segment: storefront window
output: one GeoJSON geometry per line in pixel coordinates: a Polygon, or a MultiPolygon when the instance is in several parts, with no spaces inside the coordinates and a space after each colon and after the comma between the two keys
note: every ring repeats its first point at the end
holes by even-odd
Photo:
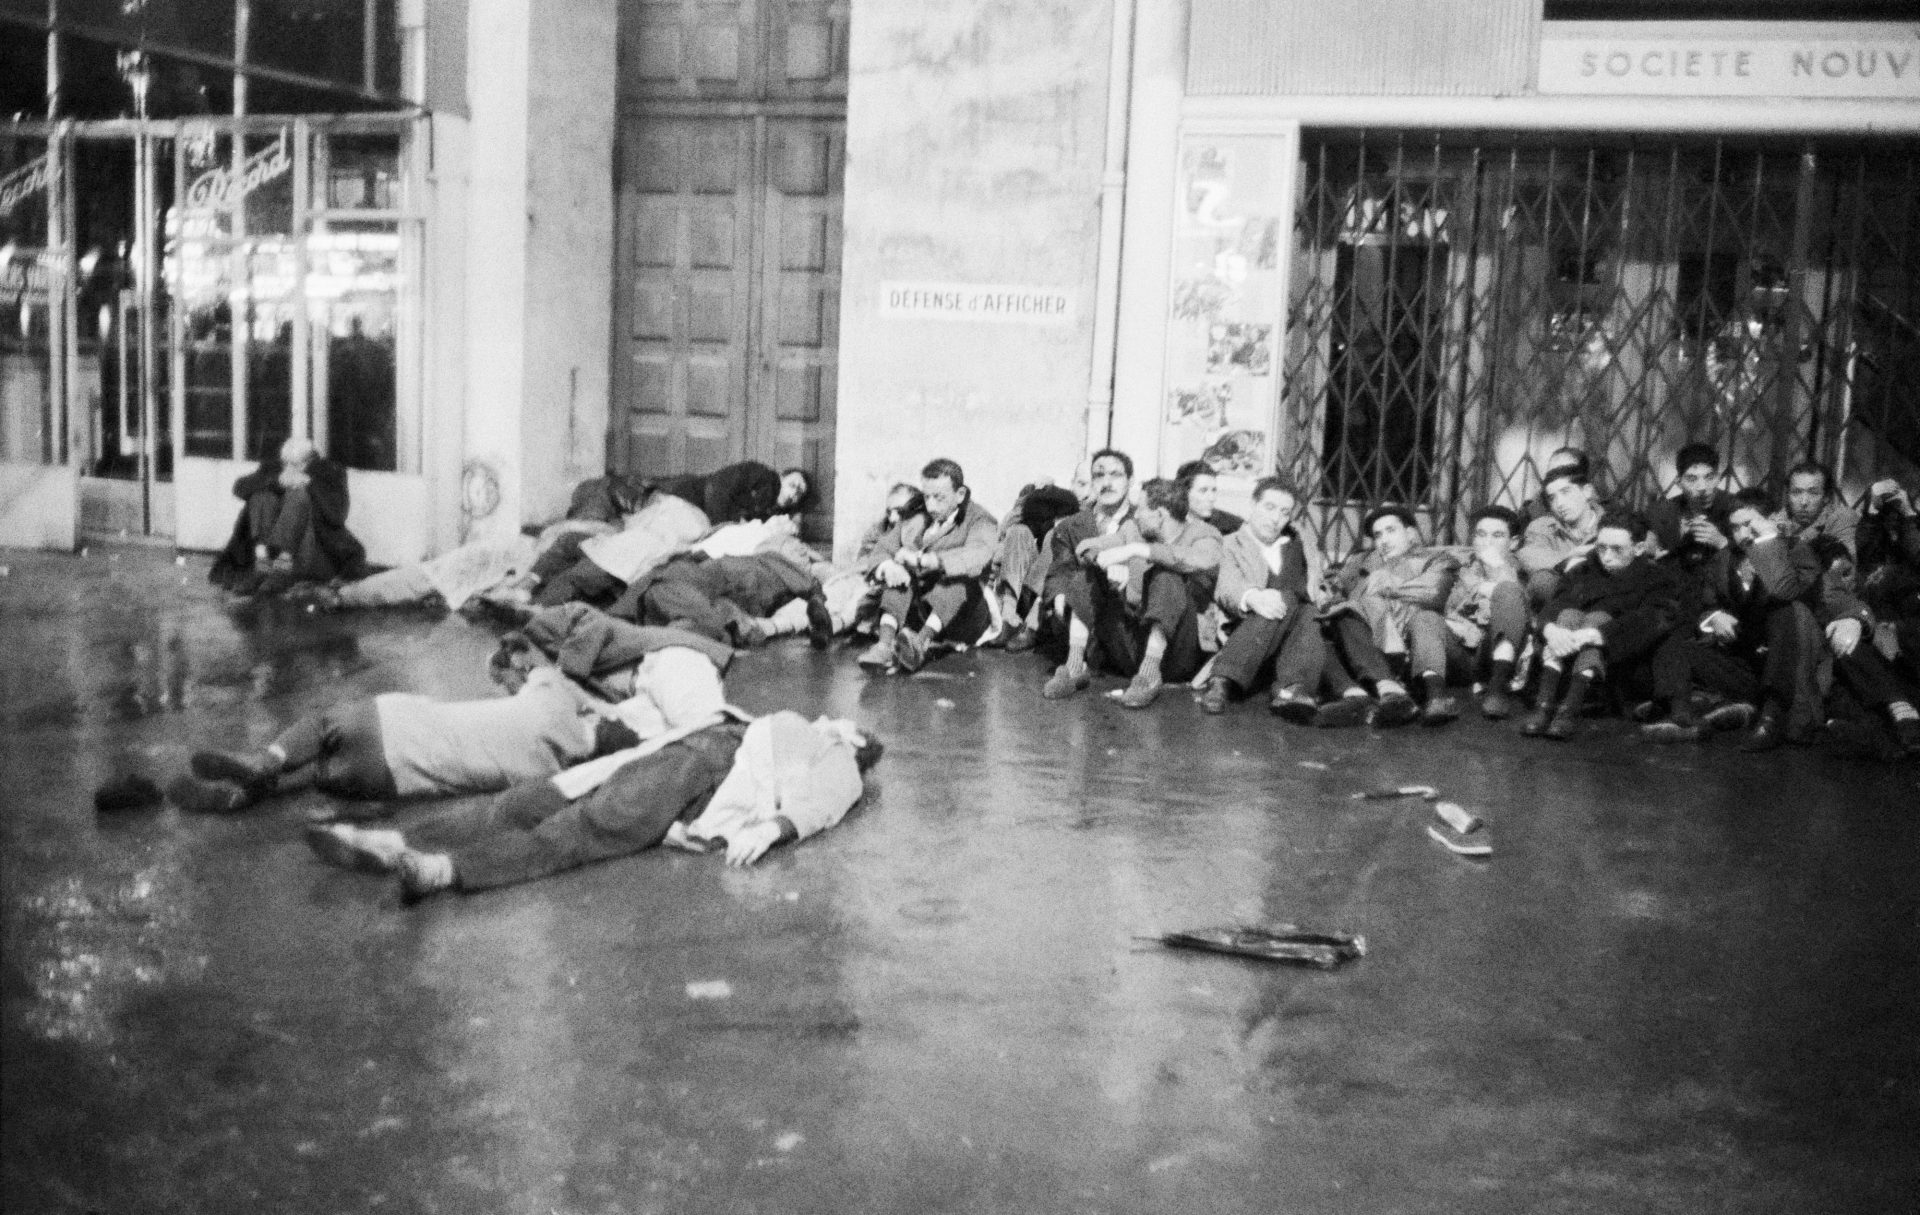
{"type": "Polygon", "coordinates": [[[35,462],[53,458],[54,422],[50,350],[52,288],[54,277],[48,249],[51,162],[44,140],[0,137],[0,460],[35,462]]]}

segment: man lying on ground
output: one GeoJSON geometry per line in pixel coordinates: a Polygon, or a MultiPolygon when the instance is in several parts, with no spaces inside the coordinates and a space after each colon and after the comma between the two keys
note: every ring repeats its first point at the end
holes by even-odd
{"type": "Polygon", "coordinates": [[[200,750],[191,756],[192,776],[181,776],[168,787],[169,797],[184,809],[205,813],[236,813],[311,784],[335,798],[376,804],[363,817],[385,815],[393,799],[494,792],[559,772],[584,760],[632,745],[645,734],[668,729],[721,698],[719,669],[707,640],[673,630],[651,630],[621,651],[605,645],[591,658],[579,647],[565,655],[574,669],[540,663],[534,643],[511,634],[489,661],[493,676],[510,694],[478,701],[444,702],[405,692],[348,701],[300,718],[259,751],[200,750]],[[617,705],[582,686],[590,675],[605,681],[598,689],[621,697],[617,705]],[[605,654],[618,654],[620,664],[602,662],[605,654]]]}
{"type": "Polygon", "coordinates": [[[838,823],[863,794],[863,778],[883,749],[851,721],[821,718],[811,722],[785,710],[749,722],[739,711],[717,705],[702,721],[555,778],[516,787],[483,805],[449,811],[402,831],[318,825],[308,831],[308,845],[327,863],[366,872],[397,873],[405,901],[452,889],[467,893],[533,880],[670,842],[700,850],[724,845],[729,865],[752,865],[774,846],[807,838],[838,823]]]}

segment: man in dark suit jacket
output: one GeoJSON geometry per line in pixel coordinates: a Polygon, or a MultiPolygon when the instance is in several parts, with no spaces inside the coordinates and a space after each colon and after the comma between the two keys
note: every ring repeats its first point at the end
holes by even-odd
{"type": "Polygon", "coordinates": [[[258,469],[236,481],[233,494],[245,503],[228,544],[210,571],[210,580],[233,590],[251,593],[285,589],[295,583],[358,579],[367,575],[364,546],[345,526],[350,505],[345,468],[318,453],[310,439],[288,438],[280,447],[278,458],[263,461],[258,469]]]}

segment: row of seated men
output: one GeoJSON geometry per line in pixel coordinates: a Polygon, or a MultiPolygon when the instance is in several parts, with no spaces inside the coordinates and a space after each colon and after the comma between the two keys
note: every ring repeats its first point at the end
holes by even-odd
{"type": "Polygon", "coordinates": [[[1744,730],[1743,747],[1759,751],[1836,732],[1887,757],[1920,752],[1914,685],[1920,677],[1920,532],[1910,496],[1891,480],[1871,488],[1865,519],[1839,501],[1830,472],[1811,462],[1790,469],[1784,505],[1762,488],[1726,492],[1716,450],[1691,443],[1676,455],[1677,491],[1637,512],[1601,499],[1584,453],[1562,448],[1550,461],[1536,518],[1493,504],[1472,513],[1469,546],[1427,546],[1413,508],[1383,503],[1364,517],[1365,545],[1342,561],[1328,561],[1305,537],[1298,495],[1279,477],[1258,482],[1244,522],[1214,508],[1215,476],[1202,466],[1134,488],[1132,460],[1117,450],[1097,453],[1080,495],[1031,486],[1005,528],[970,498],[959,466],[937,459],[923,469],[918,493],[898,485],[889,510],[901,513],[867,543],[860,567],[878,594],[875,639],[859,657],[871,671],[916,670],[941,640],[1019,650],[1051,648],[1056,664],[1041,693],[1058,700],[1083,692],[1101,669],[1128,679],[1119,703],[1144,709],[1171,683],[1194,681],[1209,714],[1266,688],[1273,713],[1312,726],[1447,724],[1464,710],[1459,689],[1472,687],[1485,717],[1523,716],[1522,734],[1564,741],[1609,700],[1635,716],[1650,742],[1698,741],[1717,730],[1744,730]]]}
{"type": "MultiPolygon", "coordinates": [[[[1839,500],[1830,473],[1814,463],[1792,468],[1783,506],[1759,489],[1728,493],[1715,449],[1691,443],[1675,457],[1676,492],[1635,513],[1601,499],[1584,453],[1564,448],[1552,456],[1535,518],[1492,504],[1473,514],[1469,546],[1426,546],[1415,510],[1385,503],[1364,518],[1365,546],[1340,562],[1327,561],[1305,538],[1297,495],[1278,478],[1259,482],[1245,523],[1216,508],[1217,478],[1201,464],[1135,488],[1131,460],[1117,450],[1097,453],[1077,487],[1028,486],[1004,524],[973,499],[961,467],[941,458],[923,467],[918,486],[896,485],[852,568],[834,568],[798,541],[790,510],[812,493],[804,473],[735,465],[686,485],[634,487],[614,477],[581,486],[572,520],[529,561],[524,549],[497,575],[529,587],[535,605],[582,601],[633,622],[680,626],[738,646],[804,630],[821,646],[831,634],[861,627],[873,635],[858,661],[873,672],[916,671],[945,644],[1046,650],[1057,664],[1042,693],[1058,700],[1085,690],[1100,669],[1128,678],[1120,703],[1144,709],[1171,683],[1195,680],[1208,713],[1265,689],[1280,718],[1318,726],[1444,724],[1460,716],[1465,686],[1488,718],[1525,713],[1523,733],[1564,740],[1603,699],[1631,709],[1651,741],[1682,741],[1740,728],[1754,749],[1807,740],[1833,720],[1885,755],[1920,749],[1912,689],[1920,644],[1920,538],[1910,497],[1891,481],[1873,486],[1863,519],[1839,500]],[[749,472],[773,492],[751,510],[727,505],[727,488],[749,472]]],[[[348,604],[383,578],[424,585],[418,571],[393,571],[336,592],[348,604]]]]}

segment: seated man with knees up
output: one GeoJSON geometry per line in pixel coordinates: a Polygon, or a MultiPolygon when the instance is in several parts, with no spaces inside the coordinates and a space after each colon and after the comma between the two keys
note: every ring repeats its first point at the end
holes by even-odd
{"type": "Polygon", "coordinates": [[[1869,489],[1859,533],[1857,592],[1874,614],[1874,645],[1910,680],[1920,681],[1920,512],[1916,512],[1910,493],[1891,478],[1876,481],[1869,489]]]}
{"type": "Polygon", "coordinates": [[[1536,609],[1543,608],[1558,588],[1562,568],[1571,560],[1591,552],[1602,510],[1583,463],[1552,467],[1546,475],[1542,493],[1548,512],[1527,526],[1516,560],[1524,578],[1530,604],[1536,609]]]}
{"type": "MultiPolygon", "coordinates": [[[[1542,616],[1542,645],[1545,652],[1536,710],[1520,728],[1524,735],[1564,741],[1577,733],[1579,719],[1593,686],[1609,669],[1620,670],[1630,664],[1650,664],[1663,643],[1679,624],[1682,590],[1679,575],[1646,555],[1649,528],[1643,519],[1618,509],[1601,518],[1592,555],[1572,561],[1542,616]]],[[[1685,700],[1682,688],[1664,688],[1665,698],[1685,700]]]]}
{"type": "Polygon", "coordinates": [[[877,542],[862,564],[870,580],[880,587],[880,611],[877,640],[857,659],[862,667],[880,671],[918,672],[936,638],[969,645],[985,631],[991,618],[981,581],[995,553],[999,532],[995,518],[973,500],[959,464],[943,457],[932,461],[921,470],[921,489],[927,515],[908,518],[877,542]]]}
{"type": "Polygon", "coordinates": [[[446,812],[402,831],[333,826],[309,828],[307,843],[326,862],[363,872],[396,873],[406,901],[446,891],[476,892],[554,875],[593,862],[625,856],[668,842],[702,852],[724,846],[728,865],[752,865],[774,846],[807,838],[837,824],[864,793],[863,778],[883,749],[851,721],[821,718],[812,722],[785,710],[755,720],[717,703],[708,715],[655,739],[548,780],[520,785],[484,804],[446,812]]]}
{"type": "Polygon", "coordinates": [[[1510,688],[1518,657],[1530,627],[1527,599],[1515,557],[1520,540],[1519,514],[1506,507],[1490,504],[1473,513],[1470,521],[1472,548],[1455,554],[1461,562],[1447,600],[1445,614],[1448,673],[1452,681],[1485,686],[1480,708],[1487,718],[1502,719],[1511,715],[1515,707],[1510,688]]]}
{"type": "Polygon", "coordinates": [[[1444,550],[1419,547],[1418,519],[1406,505],[1385,504],[1368,513],[1363,526],[1373,545],[1352,555],[1329,579],[1338,601],[1328,615],[1338,649],[1355,676],[1373,685],[1379,700],[1375,723],[1387,727],[1403,725],[1418,717],[1426,725],[1439,726],[1459,716],[1458,702],[1445,692],[1447,630],[1442,617],[1458,562],[1444,550]],[[1404,657],[1409,672],[1424,692],[1425,707],[1417,706],[1391,665],[1396,657],[1404,657]]]}
{"type": "Polygon", "coordinates": [[[1830,537],[1840,544],[1850,557],[1857,557],[1857,532],[1861,516],[1839,500],[1831,471],[1823,464],[1811,460],[1798,463],[1789,472],[1785,505],[1772,518],[1783,536],[1810,543],[1821,537],[1830,537]]]}
{"type": "Polygon", "coordinates": [[[1683,663],[1693,686],[1703,686],[1742,703],[1757,703],[1757,721],[1741,749],[1759,751],[1810,739],[1821,709],[1815,675],[1821,640],[1816,611],[1820,601],[1822,567],[1810,547],[1782,536],[1772,521],[1774,502],[1765,490],[1754,486],[1735,495],[1728,520],[1732,535],[1702,568],[1699,577],[1701,612],[1696,626],[1677,635],[1676,660],[1683,663]]]}
{"type": "Polygon", "coordinates": [[[1693,442],[1682,446],[1676,454],[1675,469],[1679,484],[1675,493],[1653,504],[1645,514],[1661,548],[1663,559],[1697,580],[1710,560],[1727,548],[1731,540],[1730,518],[1734,497],[1721,487],[1721,460],[1718,451],[1708,444],[1693,442]]]}
{"type": "Polygon", "coordinates": [[[1047,541],[1055,524],[1085,508],[1073,490],[1042,481],[1022,487],[1003,525],[988,580],[995,624],[979,644],[1003,648],[1015,653],[1031,650],[1036,645],[1042,600],[1050,568],[1051,551],[1047,541]]]}
{"type": "Polygon", "coordinates": [[[318,453],[310,439],[288,438],[280,447],[278,460],[264,460],[258,469],[235,482],[233,494],[245,503],[228,544],[210,570],[210,580],[239,592],[282,591],[297,583],[361,578],[367,572],[364,546],[347,528],[349,501],[346,469],[318,453]]]}
{"type": "Polygon", "coordinates": [[[1221,537],[1211,525],[1187,516],[1185,486],[1169,479],[1153,479],[1143,485],[1142,502],[1131,521],[1112,536],[1090,538],[1078,544],[1076,575],[1068,584],[1069,648],[1067,662],[1051,677],[1042,692],[1049,699],[1063,699],[1086,687],[1090,679],[1089,655],[1105,669],[1133,677],[1120,702],[1129,709],[1152,705],[1167,679],[1189,680],[1205,662],[1199,646],[1198,614],[1211,599],[1221,559],[1221,537]]]}
{"type": "Polygon", "coordinates": [[[1847,719],[1867,732],[1872,750],[1889,759],[1920,753],[1920,712],[1916,712],[1913,690],[1901,678],[1891,662],[1873,643],[1876,622],[1873,611],[1857,593],[1854,559],[1837,535],[1821,535],[1808,544],[1824,566],[1820,616],[1836,682],[1834,708],[1864,710],[1865,721],[1859,713],[1836,712],[1830,726],[1844,731],[1847,719]]]}
{"type": "Polygon", "coordinates": [[[1268,707],[1276,714],[1304,725],[1313,721],[1317,710],[1315,695],[1326,663],[1326,650],[1312,600],[1313,589],[1323,583],[1319,552],[1303,541],[1296,527],[1297,499],[1283,479],[1268,476],[1254,485],[1252,510],[1243,526],[1225,540],[1214,598],[1233,625],[1214,661],[1211,676],[1199,703],[1207,714],[1223,713],[1231,699],[1252,693],[1270,676],[1273,688],[1268,707]]]}

